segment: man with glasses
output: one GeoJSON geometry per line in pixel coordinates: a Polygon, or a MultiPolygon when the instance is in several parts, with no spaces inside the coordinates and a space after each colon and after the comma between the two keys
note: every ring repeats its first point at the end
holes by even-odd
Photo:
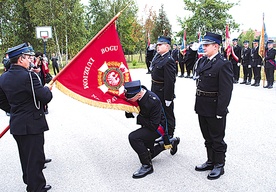
{"type": "Polygon", "coordinates": [[[30,51],[30,47],[26,42],[12,48],[8,49],[7,54],[8,54],[12,65],[8,72],[4,73],[0,78],[0,108],[5,111],[10,113],[10,131],[17,143],[23,176],[23,180],[27,187],[27,192],[45,192],[52,188],[50,185],[46,185],[46,181],[42,171],[45,162],[44,145],[44,131],[49,130],[42,106],[52,100],[52,94],[51,92],[52,86],[47,84],[43,87],[39,78],[34,72],[29,71],[31,59],[34,54],[30,51]]]}
{"type": "Polygon", "coordinates": [[[231,62],[229,61],[219,54],[219,50],[222,39],[221,35],[209,32],[207,32],[202,42],[204,51],[206,55],[199,60],[194,72],[194,77],[196,80],[196,95],[195,110],[198,115],[199,124],[204,139],[207,152],[207,161],[204,163],[195,167],[195,171],[202,171],[211,170],[207,178],[212,180],[218,178],[224,174],[225,156],[227,146],[224,141],[226,122],[226,116],[228,112],[227,108],[230,102],[233,88],[233,71],[231,62]]]}

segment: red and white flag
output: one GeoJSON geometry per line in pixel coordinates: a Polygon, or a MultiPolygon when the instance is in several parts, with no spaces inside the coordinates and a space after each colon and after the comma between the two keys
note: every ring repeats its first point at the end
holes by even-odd
{"type": "Polygon", "coordinates": [[[126,111],[139,113],[139,109],[137,103],[129,103],[124,96],[124,83],[132,80],[130,74],[116,28],[115,22],[119,15],[117,15],[83,48],[61,72],[52,80],[57,82],[56,83],[57,88],[69,96],[87,104],[97,107],[122,110],[126,111]]]}
{"type": "Polygon", "coordinates": [[[227,23],[226,28],[226,32],[225,45],[225,49],[227,58],[229,59],[229,57],[232,51],[232,48],[230,44],[230,38],[229,27],[227,23]]]}

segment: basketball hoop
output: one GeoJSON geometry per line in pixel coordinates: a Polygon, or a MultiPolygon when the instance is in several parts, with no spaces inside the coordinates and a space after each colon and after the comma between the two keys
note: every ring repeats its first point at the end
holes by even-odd
{"type": "Polygon", "coordinates": [[[41,37],[43,40],[43,42],[46,42],[48,38],[48,36],[41,36],[41,37]]]}

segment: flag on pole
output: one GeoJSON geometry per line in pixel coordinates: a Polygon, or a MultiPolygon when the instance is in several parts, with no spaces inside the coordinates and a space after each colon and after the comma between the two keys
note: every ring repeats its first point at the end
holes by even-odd
{"type": "Polygon", "coordinates": [[[148,40],[148,44],[147,42],[148,48],[150,45],[150,35],[149,31],[147,35],[148,40]]]}
{"type": "Polygon", "coordinates": [[[184,31],[182,41],[181,48],[180,46],[180,50],[184,56],[185,52],[186,54],[186,41],[187,43],[186,35],[186,31],[184,28],[184,31]]]}
{"type": "Polygon", "coordinates": [[[266,30],[264,19],[264,12],[263,15],[263,21],[261,33],[260,37],[259,46],[259,50],[258,54],[263,58],[265,57],[265,46],[268,40],[268,36],[266,30]]]}
{"type": "Polygon", "coordinates": [[[200,58],[204,55],[203,44],[201,43],[202,41],[201,33],[199,30],[198,35],[198,41],[199,45],[198,52],[198,58],[200,58]]]}
{"type": "Polygon", "coordinates": [[[56,83],[57,88],[73,98],[90,105],[97,107],[122,110],[126,111],[139,113],[139,109],[137,103],[129,103],[124,96],[124,83],[132,80],[130,74],[116,28],[115,22],[119,15],[118,14],[87,44],[57,76],[52,80],[57,82],[56,83]]]}
{"type": "Polygon", "coordinates": [[[226,36],[225,41],[225,50],[227,58],[229,59],[230,53],[231,55],[232,50],[230,42],[230,36],[229,27],[227,23],[226,28],[226,33],[225,38],[226,36]]]}

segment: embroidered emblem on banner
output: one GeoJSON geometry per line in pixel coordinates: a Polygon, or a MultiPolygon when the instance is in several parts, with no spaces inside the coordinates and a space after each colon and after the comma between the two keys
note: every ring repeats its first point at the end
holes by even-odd
{"type": "Polygon", "coordinates": [[[105,62],[98,70],[98,85],[100,90],[104,93],[108,92],[112,93],[116,95],[120,95],[124,92],[124,88],[123,86],[124,82],[129,82],[130,80],[130,76],[129,71],[125,65],[121,62],[111,61],[113,62],[105,62]]]}

